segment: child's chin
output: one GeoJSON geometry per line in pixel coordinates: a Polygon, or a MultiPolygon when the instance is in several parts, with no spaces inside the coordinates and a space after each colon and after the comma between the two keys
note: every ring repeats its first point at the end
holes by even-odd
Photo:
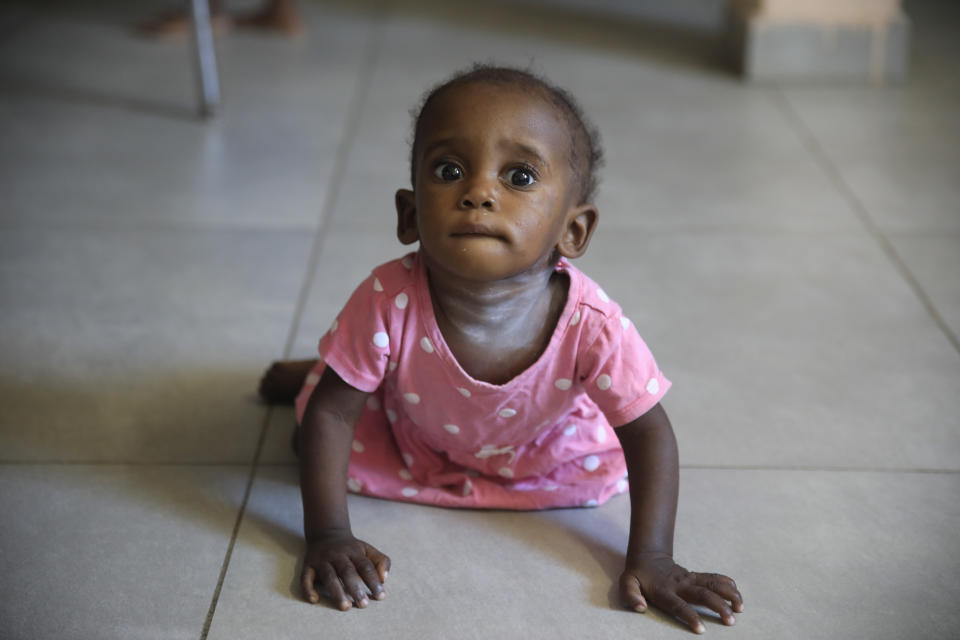
{"type": "Polygon", "coordinates": [[[427,266],[441,269],[467,281],[480,282],[492,282],[507,279],[530,271],[541,261],[529,259],[525,256],[519,256],[507,242],[499,238],[487,236],[479,236],[448,243],[437,251],[428,251],[427,266]]]}
{"type": "Polygon", "coordinates": [[[490,282],[507,279],[529,270],[529,266],[522,265],[518,267],[501,258],[486,259],[482,256],[473,255],[470,259],[466,259],[457,263],[451,271],[464,279],[479,282],[490,282]]]}

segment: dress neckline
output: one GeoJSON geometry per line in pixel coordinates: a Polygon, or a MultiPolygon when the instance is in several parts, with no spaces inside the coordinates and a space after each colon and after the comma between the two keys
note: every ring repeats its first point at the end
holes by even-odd
{"type": "Polygon", "coordinates": [[[437,355],[451,368],[468,383],[477,388],[500,391],[522,384],[527,379],[535,376],[554,355],[561,343],[580,300],[580,280],[573,277],[571,264],[562,257],[555,267],[554,272],[567,275],[568,290],[564,307],[557,321],[546,348],[531,365],[503,384],[495,384],[474,378],[465,371],[449,347],[439,327],[433,307],[428,279],[425,265],[418,250],[414,255],[412,269],[416,285],[418,310],[423,324],[423,328],[430,340],[437,355]]]}

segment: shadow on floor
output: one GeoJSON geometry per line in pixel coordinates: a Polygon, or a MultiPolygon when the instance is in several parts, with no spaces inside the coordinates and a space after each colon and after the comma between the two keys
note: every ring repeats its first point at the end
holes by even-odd
{"type": "Polygon", "coordinates": [[[145,99],[133,96],[116,94],[90,87],[71,87],[46,84],[41,80],[34,81],[21,78],[5,78],[0,75],[0,89],[8,98],[13,96],[34,100],[42,100],[86,107],[95,107],[189,122],[196,122],[200,123],[204,121],[197,107],[168,102],[145,99]]]}

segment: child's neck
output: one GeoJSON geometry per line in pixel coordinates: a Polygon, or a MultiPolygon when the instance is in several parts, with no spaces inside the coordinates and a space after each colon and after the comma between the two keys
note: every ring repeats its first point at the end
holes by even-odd
{"type": "Polygon", "coordinates": [[[474,378],[495,384],[505,383],[532,365],[547,347],[566,300],[569,281],[550,266],[521,274],[508,279],[491,282],[467,281],[440,269],[427,269],[435,317],[448,346],[462,368],[474,378]]]}
{"type": "Polygon", "coordinates": [[[450,321],[461,327],[471,327],[484,328],[495,331],[520,321],[530,312],[542,306],[549,293],[552,271],[523,274],[510,279],[492,282],[480,282],[466,281],[435,270],[428,270],[431,294],[435,307],[450,321]]]}

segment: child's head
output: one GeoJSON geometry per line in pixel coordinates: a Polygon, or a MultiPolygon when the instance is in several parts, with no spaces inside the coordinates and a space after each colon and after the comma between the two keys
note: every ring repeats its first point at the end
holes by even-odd
{"type": "Polygon", "coordinates": [[[565,123],[569,137],[569,159],[578,188],[577,204],[592,202],[597,188],[597,173],[603,162],[603,155],[599,134],[595,127],[585,116],[576,99],[568,92],[531,72],[514,68],[476,64],[468,71],[461,71],[429,90],[422,99],[419,108],[414,110],[415,117],[410,159],[411,184],[416,185],[418,152],[423,150],[418,144],[430,110],[438,98],[448,91],[471,84],[485,84],[516,89],[542,98],[556,110],[565,123]]]}
{"type": "Polygon", "coordinates": [[[597,138],[570,95],[523,70],[476,66],[472,71],[457,75],[429,93],[417,116],[411,159],[413,191],[402,189],[397,192],[398,236],[405,245],[419,240],[427,266],[470,280],[493,281],[528,273],[548,273],[560,256],[575,258],[585,251],[599,214],[590,202],[595,186],[595,171],[601,158],[597,138]]]}

